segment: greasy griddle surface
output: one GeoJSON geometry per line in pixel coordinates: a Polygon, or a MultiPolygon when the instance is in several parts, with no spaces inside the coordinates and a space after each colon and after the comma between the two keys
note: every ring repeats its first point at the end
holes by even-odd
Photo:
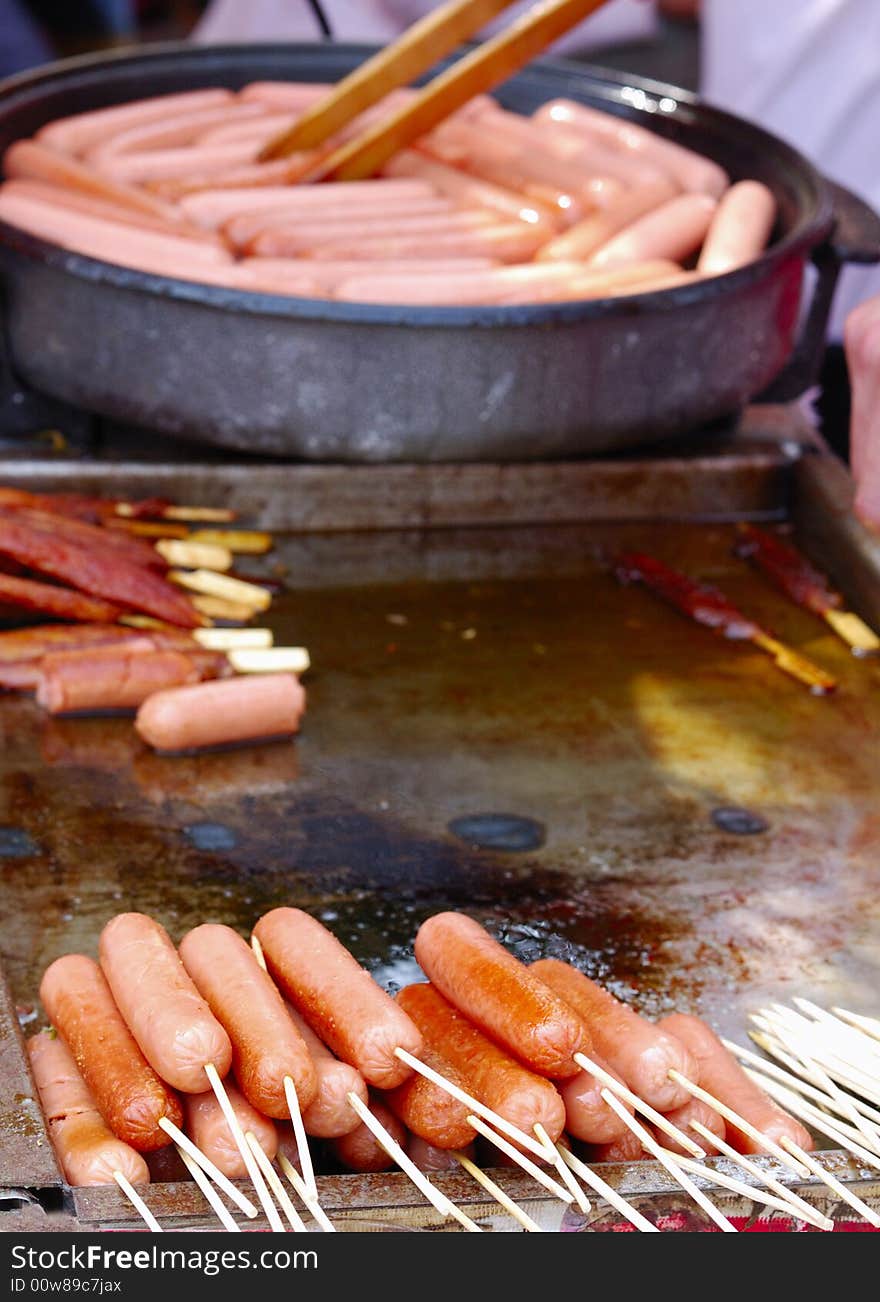
{"type": "Polygon", "coordinates": [[[386,982],[410,978],[412,937],[421,918],[439,908],[463,908],[493,926],[526,957],[566,952],[653,1014],[673,1007],[701,1009],[719,1029],[743,1036],[745,1012],[761,1001],[800,994],[877,1013],[880,822],[875,799],[880,760],[880,667],[856,661],[817,619],[791,606],[731,554],[732,528],[687,525],[596,526],[282,539],[271,563],[286,567],[289,590],[272,611],[277,641],[307,644],[312,656],[307,720],[299,740],[189,758],[160,758],[141,746],[127,720],[48,720],[27,697],[0,698],[2,955],[19,1003],[33,1004],[42,969],[64,951],[94,952],[101,924],[123,908],[152,912],[177,938],[198,921],[222,919],[245,932],[264,909],[286,902],[313,910],[386,982]],[[840,677],[837,699],[815,699],[752,650],[693,626],[641,588],[620,588],[607,572],[607,557],[622,547],[644,548],[725,589],[735,601],[840,677]],[[448,829],[451,820],[486,813],[513,814],[544,826],[544,844],[525,850],[478,850],[448,829]],[[768,831],[746,836],[720,831],[711,812],[738,805],[766,820],[768,831]]]}

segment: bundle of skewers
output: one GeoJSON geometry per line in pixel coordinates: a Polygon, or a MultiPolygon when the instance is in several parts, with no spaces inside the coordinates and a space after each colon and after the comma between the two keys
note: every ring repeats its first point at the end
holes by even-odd
{"type": "MultiPolygon", "coordinates": [[[[740,609],[718,588],[698,582],[647,553],[636,552],[620,555],[614,568],[620,583],[641,583],[689,619],[729,639],[748,642],[770,656],[779,669],[820,696],[835,692],[838,682],[829,672],[785,643],[740,609]]],[[[826,576],[816,569],[799,551],[778,535],[745,523],[738,525],[739,537],[735,555],[748,560],[794,603],[823,619],[857,657],[880,652],[880,638],[857,614],[844,608],[844,599],[826,576]]]]}
{"type": "Polygon", "coordinates": [[[418,929],[414,952],[428,980],[389,996],[322,923],[297,908],[278,907],[259,919],[249,943],[227,926],[205,923],[186,934],[178,949],[158,922],[141,913],[120,914],[106,924],[99,941],[99,962],[80,954],[58,958],[45,973],[39,993],[52,1027],[27,1042],[34,1076],[58,1159],[70,1184],[117,1183],[153,1230],[162,1229],[143,1197],[149,1174],[144,1155],[174,1145],[224,1228],[242,1228],[229,1206],[250,1219],[258,1214],[245,1177],[273,1230],[303,1232],[307,1216],[325,1232],[334,1228],[322,1205],[311,1143],[327,1143],[336,1163],[360,1172],[400,1168],[440,1215],[473,1233],[482,1229],[430,1176],[449,1168],[464,1171],[527,1232],[541,1228],[503,1187],[504,1172],[489,1174],[477,1160],[477,1138],[536,1182],[544,1194],[589,1217],[594,1195],[638,1231],[656,1232],[658,1225],[607,1183],[597,1162],[652,1156],[721,1231],[736,1230],[706,1190],[721,1187],[818,1230],[835,1223],[788,1185],[794,1180],[823,1186],[877,1229],[880,1217],[813,1154],[814,1138],[797,1117],[855,1153],[863,1164],[880,1169],[880,1023],[840,1011],[774,1009],[760,1017],[760,1044],[787,1068],[720,1040],[698,1017],[676,1013],[654,1025],[568,963],[548,958],[524,966],[475,921],[459,913],[434,914],[418,929]],[[702,1164],[707,1155],[723,1154],[740,1168],[743,1179],[702,1164]],[[777,1167],[752,1161],[753,1154],[771,1155],[777,1167]]]}
{"type": "Polygon", "coordinates": [[[0,632],[0,687],[36,693],[37,702],[52,714],[137,710],[136,729],[156,749],[171,751],[297,732],[305,697],[298,678],[310,665],[305,648],[274,646],[271,630],[253,623],[271,607],[274,580],[235,573],[238,555],[262,555],[273,547],[269,534],[229,527],[235,513],[222,508],[180,507],[159,499],[129,502],[68,494],[33,494],[20,489],[0,488],[0,610],[9,619],[40,615],[53,620],[0,632]]]}

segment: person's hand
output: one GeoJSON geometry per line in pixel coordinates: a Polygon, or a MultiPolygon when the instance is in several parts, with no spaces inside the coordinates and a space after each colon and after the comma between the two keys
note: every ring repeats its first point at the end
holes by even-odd
{"type": "Polygon", "coordinates": [[[880,295],[861,303],[849,316],[845,324],[844,339],[852,393],[850,456],[852,472],[856,482],[855,510],[857,515],[868,527],[880,531],[880,295]]]}

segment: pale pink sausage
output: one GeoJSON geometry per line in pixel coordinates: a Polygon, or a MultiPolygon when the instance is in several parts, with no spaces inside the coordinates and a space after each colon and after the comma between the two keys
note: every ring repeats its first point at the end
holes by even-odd
{"type": "Polygon", "coordinates": [[[663,171],[645,159],[636,159],[619,150],[613,149],[599,141],[588,141],[583,134],[556,122],[548,123],[497,108],[480,115],[479,126],[499,132],[529,149],[533,156],[550,155],[563,161],[566,166],[577,172],[616,179],[627,186],[636,186],[663,179],[663,171]]]}
{"type": "Polygon", "coordinates": [[[594,253],[589,261],[589,266],[607,268],[658,258],[681,262],[699,249],[708,230],[717,207],[716,201],[706,194],[690,193],[675,197],[644,215],[623,229],[594,253]]]}
{"type": "Polygon", "coordinates": [[[263,949],[269,971],[321,1040],[337,1055],[357,1068],[369,1084],[388,1089],[405,1081],[412,1070],[395,1055],[398,1046],[417,1056],[422,1048],[422,1038],[414,1023],[325,926],[299,909],[277,908],[262,916],[253,930],[263,949]]]}
{"type": "Polygon", "coordinates": [[[89,166],[36,141],[22,140],[11,145],[3,156],[3,171],[6,178],[28,178],[76,190],[139,211],[161,217],[173,226],[182,220],[181,215],[173,206],[135,186],[116,182],[89,166]]]}
{"type": "MultiPolygon", "coordinates": [[[[808,1152],[814,1146],[812,1138],[803,1126],[766,1095],[744,1070],[707,1025],[695,1016],[676,1013],[663,1018],[658,1025],[686,1046],[698,1064],[700,1085],[709,1093],[737,1113],[768,1138],[777,1143],[786,1136],[808,1152]]],[[[727,1126],[727,1140],[741,1153],[757,1153],[767,1150],[749,1136],[732,1126],[727,1126]]]]}
{"type": "Polygon", "coordinates": [[[705,238],[696,269],[703,275],[722,274],[754,260],[765,249],[775,221],[777,207],[775,197],[768,187],[757,181],[747,180],[733,185],[721,199],[705,238]]]}
{"type": "Polygon", "coordinates": [[[361,258],[367,260],[469,256],[484,256],[512,263],[529,261],[543,241],[543,235],[524,223],[498,223],[470,231],[368,238],[358,242],[349,243],[341,240],[318,246],[311,251],[316,259],[341,260],[361,258]]]}
{"type": "Polygon", "coordinates": [[[360,221],[371,221],[430,216],[441,216],[458,210],[452,200],[439,196],[421,196],[410,199],[398,199],[391,206],[380,194],[361,201],[356,208],[350,210],[331,196],[328,186],[328,200],[325,206],[314,204],[304,211],[295,207],[242,212],[224,223],[222,227],[223,236],[239,249],[247,249],[253,240],[266,231],[281,229],[295,233],[299,224],[314,225],[326,221],[349,223],[356,235],[360,221]]]}
{"type": "Polygon", "coordinates": [[[255,103],[244,106],[255,110],[255,115],[241,120],[231,121],[224,125],[219,125],[207,130],[198,137],[198,143],[205,145],[221,144],[242,140],[252,141],[257,149],[268,143],[273,137],[292,126],[296,118],[288,113],[271,113],[268,107],[255,103]]]}
{"type": "Polygon", "coordinates": [[[492,228],[496,225],[493,215],[484,210],[448,212],[400,213],[395,210],[390,213],[364,215],[353,220],[342,217],[308,221],[300,219],[288,223],[266,226],[250,243],[248,251],[257,256],[286,257],[307,257],[314,249],[329,247],[335,243],[347,245],[355,241],[363,242],[417,238],[431,241],[456,234],[464,236],[492,228]]]}
{"type": "Polygon", "coordinates": [[[185,1093],[201,1093],[211,1087],[204,1067],[212,1063],[222,1079],[229,1070],[233,1053],[229,1038],[190,979],[167,932],[153,919],[142,913],[122,913],[104,926],[99,941],[100,963],[119,1009],[147,1061],[164,1080],[185,1093]]]}
{"type": "Polygon", "coordinates": [[[549,205],[528,199],[512,190],[467,174],[439,160],[413,150],[402,150],[384,165],[383,172],[388,177],[402,179],[420,179],[430,184],[439,193],[466,206],[480,205],[497,212],[508,218],[522,220],[534,225],[543,225],[549,232],[560,229],[565,223],[564,218],[549,205]]]}
{"type": "Polygon", "coordinates": [[[87,153],[87,159],[97,165],[105,158],[116,154],[177,147],[193,142],[205,143],[206,133],[219,130],[248,130],[265,120],[265,112],[260,104],[241,104],[231,103],[214,108],[202,109],[138,124],[119,132],[100,142],[87,153]]]}
{"type": "Polygon", "coordinates": [[[586,1024],[599,1054],[636,1094],[660,1112],[683,1105],[690,1096],[685,1089],[668,1078],[671,1067],[698,1084],[697,1063],[682,1043],[668,1031],[655,1026],[572,966],[557,959],[543,959],[531,964],[530,971],[572,1007],[586,1024]]]}
{"type": "Polygon", "coordinates": [[[67,1183],[73,1187],[111,1184],[117,1171],[135,1185],[149,1183],[150,1177],[146,1163],[139,1153],[115,1136],[101,1116],[68,1048],[60,1038],[46,1032],[29,1039],[27,1047],[31,1068],[50,1137],[67,1183]]]}
{"type": "MultiPolygon", "coordinates": [[[[187,1097],[185,1101],[186,1132],[203,1153],[218,1166],[222,1173],[231,1179],[246,1178],[249,1172],[216,1096],[210,1092],[187,1097]]],[[[272,1121],[257,1111],[236,1087],[227,1082],[225,1087],[234,1112],[244,1134],[252,1133],[271,1161],[278,1151],[278,1134],[272,1121]]]]}
{"type": "Polygon", "coordinates": [[[279,293],[290,292],[288,286],[299,286],[306,283],[324,293],[332,294],[336,287],[355,276],[359,278],[369,273],[370,277],[381,278],[404,274],[409,281],[412,276],[430,277],[434,281],[444,276],[465,272],[485,270],[495,265],[490,258],[415,259],[384,262],[369,262],[361,260],[334,261],[330,260],[297,259],[248,258],[237,263],[236,270],[242,279],[252,277],[279,293]]]}
{"type": "Polygon", "coordinates": [[[317,1078],[315,1099],[303,1113],[303,1122],[307,1134],[317,1138],[336,1138],[357,1128],[360,1122],[348,1099],[349,1093],[354,1093],[365,1105],[369,1099],[366,1083],[355,1067],[337,1058],[323,1043],[296,1009],[288,1003],[288,1012],[306,1044],[314,1064],[317,1078]]]}
{"type": "Polygon", "coordinates": [[[417,273],[408,274],[403,266],[397,274],[384,273],[372,265],[364,267],[365,274],[351,276],[334,287],[334,297],[350,301],[436,305],[509,304],[566,301],[640,291],[643,286],[676,282],[685,275],[676,264],[661,259],[605,271],[591,271],[576,263],[526,264],[457,272],[451,268],[442,276],[417,273]]]}
{"type": "Polygon", "coordinates": [[[605,208],[591,214],[544,245],[536,255],[536,261],[555,261],[586,260],[621,230],[674,197],[677,188],[671,181],[656,181],[625,192],[605,208]]]}
{"type": "Polygon", "coordinates": [[[311,171],[320,154],[302,154],[268,163],[246,162],[219,170],[215,167],[189,171],[182,175],[155,177],[142,182],[144,192],[156,196],[172,205],[178,205],[184,198],[205,191],[215,192],[224,190],[235,193],[243,189],[286,186],[293,188],[311,171]]]}
{"type": "Polygon", "coordinates": [[[152,213],[144,212],[81,191],[28,178],[18,178],[4,182],[0,191],[3,195],[35,200],[64,209],[142,229],[220,246],[220,241],[214,233],[197,227],[174,223],[152,213]]]}
{"type": "Polygon", "coordinates": [[[562,99],[548,102],[535,111],[534,117],[538,122],[562,123],[604,140],[611,145],[657,165],[670,173],[683,190],[703,192],[718,198],[730,182],[723,169],[713,161],[683,146],[677,144],[633,122],[569,100],[562,99]]]}
{"type": "Polygon", "coordinates": [[[314,1064],[305,1041],[290,1018],[282,998],[274,984],[257,961],[249,945],[232,928],[219,924],[204,923],[190,931],[181,941],[179,953],[185,968],[233,1043],[233,1070],[241,1089],[252,1106],[270,1117],[286,1119],[289,1115],[284,1079],[291,1078],[301,1110],[307,1109],[316,1097],[317,1079],[314,1064]]]}
{"type": "Polygon", "coordinates": [[[255,102],[273,108],[279,108],[295,113],[300,113],[333,89],[332,83],[312,82],[284,82],[267,80],[249,83],[239,91],[239,99],[245,102],[255,102]]]}
{"type": "MultiPolygon", "coordinates": [[[[388,1155],[366,1123],[360,1123],[354,1131],[331,1142],[331,1150],[341,1164],[356,1172],[379,1172],[391,1169],[395,1164],[395,1159],[388,1155]]],[[[406,1129],[377,1096],[372,1096],[369,1103],[369,1110],[397,1143],[402,1147],[406,1141],[406,1129]]]]}
{"type": "MultiPolygon", "coordinates": [[[[690,1129],[691,1123],[697,1121],[707,1128],[712,1134],[721,1139],[725,1139],[725,1122],[716,1111],[699,1099],[692,1098],[684,1105],[665,1114],[667,1120],[694,1140],[698,1144],[705,1143],[705,1139],[699,1133],[690,1129]]],[[[685,1156],[691,1155],[677,1140],[655,1126],[650,1126],[657,1142],[674,1153],[685,1156]]]]}
{"type": "Polygon", "coordinates": [[[388,180],[336,183],[331,186],[317,185],[220,188],[182,197],[179,211],[198,225],[214,229],[238,214],[260,211],[281,211],[287,209],[293,217],[311,210],[326,210],[328,203],[354,211],[365,202],[381,202],[391,206],[399,200],[432,197],[435,191],[425,180],[406,178],[392,181],[388,180]]]}
{"type": "Polygon", "coordinates": [[[184,179],[215,172],[219,174],[256,161],[256,149],[253,143],[239,141],[219,145],[156,149],[127,153],[103,153],[100,157],[92,154],[92,165],[115,181],[126,184],[140,184],[160,180],[184,179]]]}
{"type": "Polygon", "coordinates": [[[268,674],[234,678],[159,692],[147,699],[138,711],[135,722],[138,733],[148,744],[161,751],[178,751],[265,737],[289,736],[297,732],[305,709],[305,692],[297,677],[291,674],[268,674]]]}
{"type": "Polygon", "coordinates": [[[53,148],[72,154],[82,153],[114,135],[146,122],[160,120],[174,114],[216,107],[233,101],[234,97],[231,91],[219,88],[164,95],[85,112],[56,120],[41,127],[36,134],[36,139],[53,148]]]}
{"type": "Polygon", "coordinates": [[[25,196],[7,194],[5,187],[0,187],[0,219],[41,238],[77,252],[109,262],[142,270],[197,280],[203,267],[207,270],[232,264],[231,256],[218,245],[185,237],[140,229],[130,224],[106,220],[25,196]]]}

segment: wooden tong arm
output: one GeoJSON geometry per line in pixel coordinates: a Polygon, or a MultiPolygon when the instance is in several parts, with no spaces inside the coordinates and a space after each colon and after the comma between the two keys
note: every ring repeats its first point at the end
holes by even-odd
{"type": "Polygon", "coordinates": [[[365,61],[301,116],[293,126],[273,139],[260,155],[260,162],[285,157],[297,151],[316,147],[394,89],[407,85],[470,37],[511,4],[514,0],[449,0],[412,25],[392,44],[365,61]]]}

